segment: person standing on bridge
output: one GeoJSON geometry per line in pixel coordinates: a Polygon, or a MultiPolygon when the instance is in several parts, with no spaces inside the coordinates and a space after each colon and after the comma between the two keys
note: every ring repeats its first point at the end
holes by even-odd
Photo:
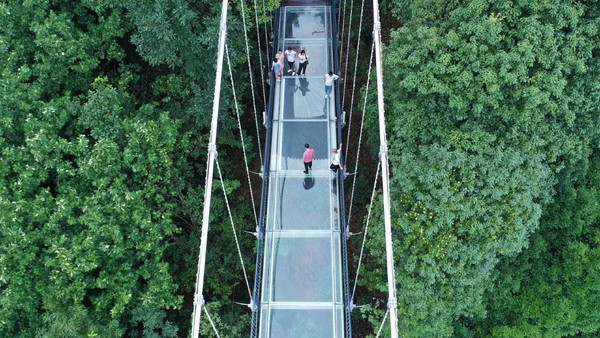
{"type": "Polygon", "coordinates": [[[289,73],[291,72],[293,77],[295,74],[295,64],[297,53],[297,52],[293,50],[291,46],[290,45],[286,51],[285,50],[285,55],[287,59],[288,66],[289,68],[287,72],[289,73]]]}
{"type": "Polygon", "coordinates": [[[339,76],[335,74],[334,75],[332,71],[328,71],[330,72],[324,76],[325,90],[325,98],[330,97],[332,90],[333,86],[333,82],[338,79],[339,79],[339,76]]]}
{"type": "Polygon", "coordinates": [[[304,173],[307,174],[309,173],[309,169],[312,170],[312,161],[314,160],[315,156],[315,150],[310,148],[309,144],[307,143],[303,146],[305,146],[305,151],[303,155],[303,159],[304,167],[305,168],[304,173]]]}
{"type": "Polygon", "coordinates": [[[331,163],[330,168],[335,174],[339,169],[343,170],[343,166],[342,166],[340,158],[340,154],[342,149],[342,143],[341,145],[340,143],[339,148],[332,148],[332,165],[331,163]]]}
{"type": "Polygon", "coordinates": [[[298,56],[299,64],[298,71],[297,75],[299,76],[301,75],[305,75],[307,64],[308,66],[308,57],[304,49],[303,48],[298,56]]]}
{"type": "Polygon", "coordinates": [[[275,75],[276,79],[276,81],[280,81],[281,71],[282,64],[281,64],[280,60],[276,58],[276,60],[275,58],[272,65],[272,69],[275,75]]]}
{"type": "Polygon", "coordinates": [[[282,68],[284,67],[284,63],[285,55],[280,48],[278,51],[275,57],[280,63],[282,68]]]}

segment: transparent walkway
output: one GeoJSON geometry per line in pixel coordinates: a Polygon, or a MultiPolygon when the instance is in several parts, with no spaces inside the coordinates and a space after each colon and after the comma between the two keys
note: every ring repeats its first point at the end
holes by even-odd
{"type": "Polygon", "coordinates": [[[265,230],[258,337],[299,337],[344,337],[344,314],[341,247],[340,238],[340,219],[338,178],[329,170],[331,148],[336,146],[336,125],[334,97],[325,98],[323,75],[333,68],[331,40],[331,10],[329,6],[296,6],[280,8],[278,47],[284,50],[291,46],[296,50],[305,49],[310,58],[305,77],[292,76],[285,64],[283,80],[275,84],[268,192],[266,206],[265,230]],[[306,142],[317,152],[312,171],[305,175],[302,158],[306,142]]]}

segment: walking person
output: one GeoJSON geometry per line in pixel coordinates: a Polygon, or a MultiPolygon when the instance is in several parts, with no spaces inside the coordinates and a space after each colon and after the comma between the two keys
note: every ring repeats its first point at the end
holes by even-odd
{"type": "Polygon", "coordinates": [[[299,64],[298,71],[297,75],[299,76],[301,75],[305,75],[307,64],[308,66],[309,60],[308,62],[308,57],[304,49],[303,48],[298,56],[299,64]]]}
{"type": "Polygon", "coordinates": [[[307,174],[309,173],[309,169],[312,170],[312,161],[314,160],[315,156],[315,150],[310,148],[309,144],[307,143],[303,146],[305,146],[305,150],[303,155],[303,159],[304,167],[305,168],[304,173],[307,174]]]}
{"type": "Polygon", "coordinates": [[[276,79],[276,81],[280,81],[281,73],[281,67],[282,65],[279,59],[275,58],[272,65],[272,69],[275,75],[276,79]]]}
{"type": "Polygon", "coordinates": [[[340,160],[340,155],[342,148],[342,143],[341,145],[340,143],[339,148],[332,148],[332,165],[331,163],[330,168],[335,174],[339,169],[343,170],[343,167],[340,160]]]}
{"type": "Polygon", "coordinates": [[[332,71],[328,71],[330,72],[324,76],[325,90],[325,98],[330,97],[332,90],[333,86],[333,82],[338,79],[339,79],[339,76],[335,74],[334,75],[332,71]]]}
{"type": "Polygon", "coordinates": [[[289,73],[291,72],[293,77],[295,74],[295,64],[297,53],[297,52],[293,50],[291,46],[289,46],[285,53],[284,53],[287,59],[288,67],[289,68],[287,72],[289,73]]]}

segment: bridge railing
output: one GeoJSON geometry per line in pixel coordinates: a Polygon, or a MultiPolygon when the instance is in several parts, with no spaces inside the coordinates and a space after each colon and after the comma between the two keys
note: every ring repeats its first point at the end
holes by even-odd
{"type": "MultiPolygon", "coordinates": [[[[348,253],[349,226],[346,222],[345,194],[344,181],[345,170],[338,172],[339,192],[338,196],[339,200],[339,210],[344,211],[340,213],[340,239],[342,250],[342,264],[344,307],[345,329],[345,337],[352,337],[351,314],[352,307],[349,283],[348,253]]],[[[336,0],[332,0],[332,45],[334,65],[334,73],[339,74],[341,70],[340,59],[340,39],[338,29],[338,17],[340,14],[339,2],[336,0]]],[[[343,109],[341,101],[342,94],[340,82],[336,80],[335,85],[335,102],[337,121],[337,144],[342,143],[344,119],[343,109]]],[[[341,151],[342,163],[345,163],[344,152],[341,151]]]]}
{"type": "Polygon", "coordinates": [[[280,20],[280,10],[278,9],[273,12],[273,27],[272,31],[273,37],[272,54],[270,59],[267,64],[269,68],[269,82],[270,86],[268,103],[266,107],[265,118],[265,126],[266,130],[265,143],[265,155],[263,158],[261,204],[258,220],[257,232],[258,236],[254,287],[252,298],[252,310],[251,337],[258,337],[258,325],[260,317],[260,303],[262,280],[262,273],[264,253],[265,237],[265,223],[267,208],[268,208],[267,201],[269,186],[270,171],[271,151],[272,127],[276,78],[270,68],[271,63],[274,59],[278,47],[279,39],[278,39],[280,20]]]}

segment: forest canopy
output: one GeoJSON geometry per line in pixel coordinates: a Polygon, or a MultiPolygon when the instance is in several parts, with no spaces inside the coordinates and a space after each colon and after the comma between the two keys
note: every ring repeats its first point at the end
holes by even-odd
{"type": "MultiPolygon", "coordinates": [[[[600,5],[597,1],[495,1],[391,0],[382,2],[385,97],[390,157],[393,224],[400,330],[402,337],[590,337],[600,334],[600,69],[599,49],[600,5]]],[[[0,4],[0,337],[179,337],[189,333],[198,252],[208,134],[213,93],[221,3],[205,0],[80,0],[8,0],[0,4]]],[[[210,237],[205,295],[219,331],[232,338],[248,334],[251,312],[233,301],[249,303],[221,187],[215,184],[210,237]]],[[[245,180],[234,164],[241,148],[231,83],[223,81],[219,138],[219,157],[234,221],[251,232],[255,225],[245,180]]],[[[370,229],[364,270],[355,304],[368,306],[355,310],[353,319],[377,328],[385,310],[385,259],[382,226],[370,229]]],[[[253,149],[261,139],[254,130],[239,1],[233,1],[228,23],[228,43],[242,115],[242,124],[251,165],[261,169],[253,149]]],[[[255,237],[240,236],[248,271],[254,271],[255,237]]],[[[369,99],[371,147],[377,148],[376,103],[369,99]]],[[[251,2],[245,3],[247,22],[255,22],[251,2]]],[[[372,44],[367,28],[358,38],[372,44]]],[[[373,223],[381,222],[381,209],[376,207],[373,223]]],[[[277,1],[267,1],[268,10],[278,7],[277,1]]],[[[207,325],[202,336],[213,335],[207,325]]],[[[374,151],[368,163],[378,160],[374,151]]]]}
{"type": "MultiPolygon", "coordinates": [[[[598,168],[600,164],[599,59],[599,7],[596,1],[581,2],[483,1],[457,1],[386,1],[387,8],[401,24],[390,31],[388,46],[384,51],[386,103],[392,181],[391,185],[394,217],[400,332],[404,337],[536,337],[591,336],[600,333],[600,204],[598,168]]],[[[372,257],[383,257],[381,244],[374,244],[372,257]]],[[[373,232],[373,242],[381,243],[382,233],[373,232]]],[[[384,280],[379,276],[370,280],[384,280]]]]}

